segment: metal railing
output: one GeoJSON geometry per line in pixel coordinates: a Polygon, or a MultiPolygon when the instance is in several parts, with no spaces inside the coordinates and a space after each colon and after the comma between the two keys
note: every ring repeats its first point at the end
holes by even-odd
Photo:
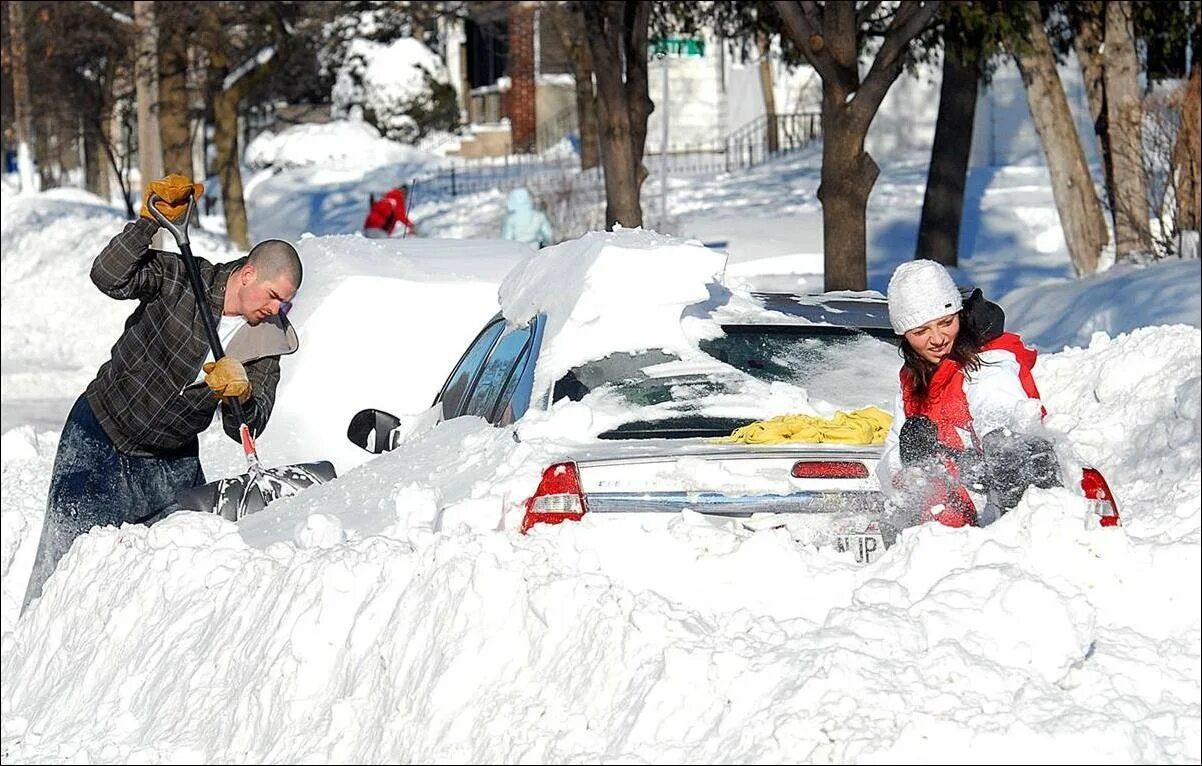
{"type": "Polygon", "coordinates": [[[789,153],[803,147],[821,134],[821,115],[816,112],[798,112],[800,113],[765,114],[733,131],[725,139],[726,170],[751,167],[779,155],[789,153]]]}
{"type": "MultiPolygon", "coordinates": [[[[666,170],[673,175],[690,175],[727,172],[754,167],[770,159],[797,151],[821,135],[821,118],[816,112],[763,115],[733,131],[720,144],[679,147],[664,154],[648,151],[643,162],[653,174],[666,170]]],[[[418,183],[429,193],[456,196],[493,190],[506,191],[525,185],[533,191],[562,185],[565,176],[571,176],[576,186],[602,188],[604,177],[601,167],[580,171],[578,156],[574,154],[513,154],[491,157],[449,159],[441,168],[418,176],[418,183]]],[[[539,149],[551,148],[561,137],[539,149]]]]}

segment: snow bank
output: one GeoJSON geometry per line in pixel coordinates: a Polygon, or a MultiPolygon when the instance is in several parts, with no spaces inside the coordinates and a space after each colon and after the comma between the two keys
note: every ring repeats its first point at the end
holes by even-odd
{"type": "Polygon", "coordinates": [[[251,141],[244,155],[244,163],[253,169],[274,168],[278,170],[289,168],[336,165],[353,166],[361,170],[391,163],[412,162],[435,162],[435,158],[411,147],[382,137],[376,128],[365,122],[354,120],[337,120],[328,123],[295,125],[279,132],[265,131],[251,141]]]}
{"type": "Polygon", "coordinates": [[[1147,326],[1179,324],[1202,327],[1202,297],[1197,286],[1202,282],[1202,260],[1165,259],[1144,265],[1121,264],[1089,277],[1017,289],[1003,296],[1000,302],[1007,313],[1007,326],[1021,333],[1028,342],[1046,350],[1059,350],[1065,347],[1087,345],[1097,331],[1113,336],[1147,326]]]}
{"type": "MultiPolygon", "coordinates": [[[[274,465],[328,458],[342,472],[372,457],[345,439],[347,424],[357,410],[373,406],[403,417],[428,408],[465,348],[497,310],[497,288],[506,272],[530,251],[523,244],[500,240],[367,239],[355,236],[305,237],[297,243],[306,274],[289,316],[297,328],[302,346],[297,353],[283,361],[275,411],[259,445],[263,458],[274,465]]],[[[210,476],[246,471],[239,449],[215,428],[202,436],[202,459],[210,476]]]]}
{"type": "Polygon", "coordinates": [[[1084,501],[1069,489],[1032,490],[1016,510],[988,529],[915,528],[876,564],[858,569],[847,556],[798,544],[783,530],[749,531],[736,522],[715,523],[691,514],[635,521],[608,517],[538,529],[530,536],[495,530],[533,488],[547,452],[473,418],[443,423],[415,442],[237,525],[184,513],[155,528],[103,529],[83,537],[48,584],[46,596],[10,636],[3,658],[4,742],[14,760],[455,760],[812,761],[977,760],[985,747],[1001,760],[1198,760],[1197,656],[1200,648],[1198,406],[1180,401],[1172,429],[1146,411],[1148,402],[1173,400],[1199,355],[1200,332],[1184,328],[1163,333],[1156,349],[1139,333],[1044,357],[1038,368],[1054,417],[1083,423],[1062,429],[1071,441],[1097,426],[1142,449],[1140,472],[1179,474],[1179,509],[1169,515],[1114,454],[1104,467],[1123,506],[1125,527],[1098,529],[1084,501]],[[1139,397],[1094,398],[1115,384],[1114,357],[1143,361],[1145,353],[1173,361],[1170,368],[1130,363],[1123,372],[1139,397]]]}

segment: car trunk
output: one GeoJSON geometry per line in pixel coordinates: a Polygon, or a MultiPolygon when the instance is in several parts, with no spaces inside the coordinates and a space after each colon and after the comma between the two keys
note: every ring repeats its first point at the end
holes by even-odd
{"type": "Polygon", "coordinates": [[[798,443],[765,445],[718,443],[700,439],[654,439],[606,442],[575,455],[583,495],[589,513],[662,512],[675,513],[686,509],[708,514],[743,518],[757,514],[880,514],[884,502],[875,475],[880,447],[798,443]]]}

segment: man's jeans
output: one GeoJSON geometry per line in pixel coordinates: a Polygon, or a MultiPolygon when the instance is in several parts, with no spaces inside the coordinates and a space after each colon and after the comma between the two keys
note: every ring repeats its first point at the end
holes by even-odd
{"type": "Polygon", "coordinates": [[[63,429],[54,464],[44,524],[22,609],[40,595],[44,584],[77,537],[98,526],[140,522],[153,516],[163,507],[173,503],[176,491],[205,484],[196,440],[175,453],[156,457],[138,457],[119,453],[96,418],[85,396],[80,396],[69,415],[63,429]]]}

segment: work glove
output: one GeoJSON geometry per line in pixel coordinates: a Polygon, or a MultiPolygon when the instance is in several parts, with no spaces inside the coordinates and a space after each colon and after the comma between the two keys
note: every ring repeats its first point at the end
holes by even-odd
{"type": "Polygon", "coordinates": [[[955,450],[939,442],[936,425],[926,415],[916,415],[907,419],[901,428],[899,436],[899,455],[903,466],[910,467],[920,466],[935,461],[943,461],[949,468],[953,465],[961,483],[970,489],[983,491],[987,486],[987,469],[983,453],[971,447],[963,450],[955,450]]]}
{"type": "Polygon", "coordinates": [[[204,185],[199,183],[194,184],[190,179],[178,174],[171,174],[162,179],[150,182],[146,187],[141,216],[150,220],[155,220],[149,209],[149,200],[151,193],[157,194],[162,200],[155,205],[159,212],[172,221],[176,221],[186,213],[189,198],[198,200],[204,192],[204,185]]]}
{"type": "Polygon", "coordinates": [[[1058,462],[1052,443],[1046,438],[1015,433],[1002,429],[997,429],[985,435],[982,440],[986,470],[986,485],[992,498],[998,506],[1007,510],[1016,506],[1029,486],[1047,488],[1061,485],[1058,462]]]}
{"type": "Polygon", "coordinates": [[[899,437],[899,456],[903,466],[913,466],[934,458],[939,454],[940,446],[937,428],[931,419],[924,415],[915,415],[906,419],[900,430],[899,437]]]}
{"type": "Polygon", "coordinates": [[[245,403],[251,396],[251,385],[244,367],[237,359],[229,356],[223,356],[220,360],[213,362],[206,362],[203,367],[205,374],[205,382],[216,396],[226,399],[237,397],[239,401],[245,403]]]}

